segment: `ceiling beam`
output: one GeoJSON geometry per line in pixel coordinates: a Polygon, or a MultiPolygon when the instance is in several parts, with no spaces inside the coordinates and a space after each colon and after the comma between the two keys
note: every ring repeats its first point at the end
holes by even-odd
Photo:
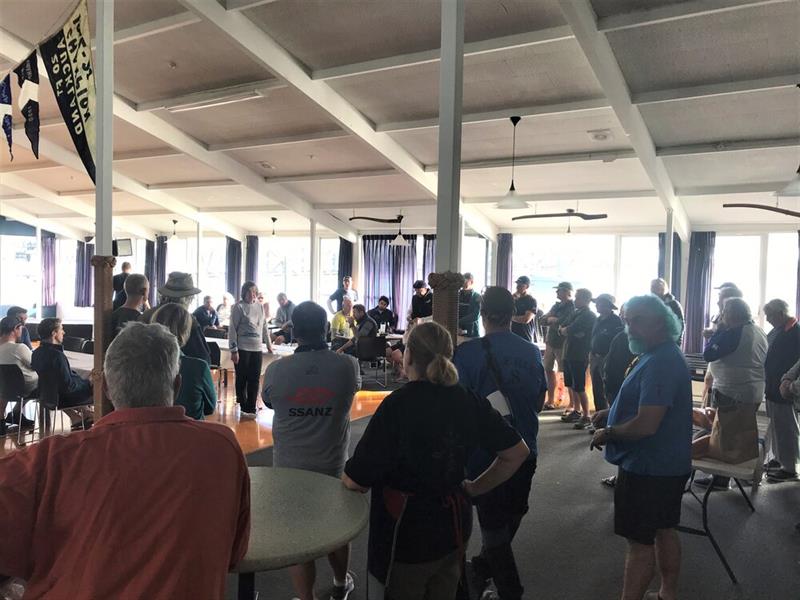
{"type": "Polygon", "coordinates": [[[309,174],[278,177],[267,177],[266,181],[270,183],[293,183],[336,180],[343,179],[349,179],[370,178],[396,175],[399,173],[394,169],[370,169],[368,170],[331,172],[325,173],[315,173],[309,174]]]}
{"type": "Polygon", "coordinates": [[[15,173],[21,173],[37,171],[62,167],[62,165],[48,160],[38,160],[37,162],[24,164],[16,164],[12,163],[4,167],[0,168],[0,174],[15,173]]]}
{"type": "Polygon", "coordinates": [[[733,141],[723,141],[711,143],[703,143],[657,148],[656,155],[660,157],[675,156],[685,156],[701,154],[711,154],[744,151],[783,148],[800,146],[800,136],[792,137],[768,139],[733,141]]]}
{"type": "Polygon", "coordinates": [[[115,152],[113,160],[116,162],[132,161],[137,160],[159,158],[165,158],[182,155],[181,152],[173,148],[158,148],[156,149],[148,149],[120,152],[115,152]]]}
{"type": "Polygon", "coordinates": [[[594,73],[609,101],[647,175],[658,194],[666,211],[672,210],[676,230],[682,239],[689,239],[691,228],[688,216],[679,198],[674,194],[674,188],[662,159],[656,156],[655,146],[646,124],[637,107],[632,104],[627,84],[611,47],[605,35],[598,31],[596,17],[589,0],[559,0],[559,5],[594,73]]]}
{"type": "MultiPolygon", "coordinates": [[[[42,186],[15,174],[9,174],[3,176],[3,185],[72,212],[74,216],[80,216],[88,218],[94,222],[95,216],[95,210],[93,205],[86,202],[76,196],[62,196],[42,186]]],[[[118,218],[113,221],[116,228],[127,232],[137,237],[152,239],[155,235],[154,231],[123,218],[118,218]]],[[[44,153],[49,142],[42,139],[40,143],[40,151],[44,153]]]]}
{"type": "MultiPolygon", "coordinates": [[[[326,82],[313,80],[302,65],[288,52],[263,30],[241,13],[225,11],[218,3],[201,0],[180,0],[182,4],[226,34],[231,42],[235,43],[250,56],[290,85],[322,109],[343,128],[362,140],[374,149],[399,171],[406,174],[426,195],[437,197],[437,179],[434,174],[426,173],[422,165],[404,148],[389,136],[376,132],[372,123],[359,111],[326,82]]],[[[469,225],[491,239],[496,239],[497,228],[482,215],[476,212],[472,216],[476,222],[469,225]]]]}
{"type": "Polygon", "coordinates": [[[165,182],[160,184],[149,184],[145,187],[150,190],[164,190],[187,189],[198,189],[210,187],[225,187],[239,185],[237,182],[227,179],[223,179],[221,180],[193,181],[165,182]]]}
{"type": "Polygon", "coordinates": [[[181,112],[206,108],[265,97],[271,89],[285,88],[286,84],[277,79],[269,79],[237,85],[199,91],[178,96],[164,98],[135,104],[135,109],[139,112],[147,112],[155,110],[164,109],[174,112],[181,112]]]}
{"type": "MultiPolygon", "coordinates": [[[[607,151],[578,153],[568,153],[548,155],[536,155],[516,157],[514,162],[516,166],[524,166],[569,163],[594,161],[611,162],[620,159],[636,158],[636,153],[632,150],[623,149],[607,151]]],[[[511,157],[504,158],[461,162],[461,170],[473,170],[511,166],[511,157]]],[[[431,172],[438,172],[438,165],[426,165],[425,170],[431,172]]]]}
{"type": "Polygon", "coordinates": [[[249,212],[253,213],[266,212],[290,212],[290,209],[281,205],[245,205],[241,206],[221,206],[201,207],[199,210],[204,213],[234,213],[249,212]]]}
{"type": "Polygon", "coordinates": [[[7,218],[24,223],[33,227],[38,227],[64,237],[80,240],[84,238],[86,233],[93,233],[88,230],[83,228],[73,227],[45,218],[38,217],[27,212],[9,205],[0,199],[0,215],[7,218]]]}
{"type": "Polygon", "coordinates": [[[672,89],[656,90],[634,94],[631,102],[637,105],[644,105],[725,95],[757,92],[796,87],[800,81],[800,72],[786,75],[750,80],[730,81],[719,83],[681,87],[672,89]]]}
{"type": "MultiPolygon", "coordinates": [[[[314,80],[328,80],[356,76],[431,63],[440,61],[440,48],[430,50],[393,56],[379,59],[315,70],[310,77],[314,80]]],[[[464,44],[464,56],[475,56],[495,52],[512,50],[536,45],[568,40],[574,38],[569,27],[560,26],[464,44]]]]}
{"type": "MultiPolygon", "coordinates": [[[[518,195],[519,198],[527,202],[572,201],[621,199],[640,198],[654,198],[658,196],[655,190],[624,190],[620,191],[594,192],[568,192],[544,194],[536,194],[518,195]]],[[[493,204],[498,202],[505,196],[485,196],[483,197],[472,197],[463,199],[466,204],[493,204]]]]}
{"type": "MultiPolygon", "coordinates": [[[[605,98],[593,98],[584,100],[544,105],[536,105],[511,108],[493,111],[474,113],[466,113],[462,115],[462,124],[478,123],[508,119],[511,115],[527,117],[549,116],[607,109],[611,106],[605,98]]],[[[421,129],[434,128],[438,127],[439,121],[438,117],[398,122],[389,122],[375,125],[375,131],[383,133],[390,133],[421,129]]]]}
{"type": "Polygon", "coordinates": [[[341,129],[307,133],[284,136],[277,136],[252,138],[233,142],[213,144],[208,144],[208,150],[213,152],[239,150],[246,149],[311,142],[350,137],[349,133],[341,129]]]}
{"type": "Polygon", "coordinates": [[[637,10],[617,15],[602,18],[597,21],[597,29],[602,32],[607,32],[659,24],[743,9],[787,2],[792,0],[693,0],[685,2],[677,2],[650,9],[637,10]]]}
{"type": "Polygon", "coordinates": [[[227,11],[234,11],[245,10],[274,2],[277,0],[223,0],[227,11]]]}
{"type": "Polygon", "coordinates": [[[400,200],[396,201],[379,201],[332,203],[321,203],[315,204],[315,208],[322,210],[351,210],[356,211],[372,209],[388,209],[392,208],[399,209],[424,206],[428,206],[432,207],[436,205],[435,199],[431,198],[427,199],[400,200]]]}
{"type": "MultiPolygon", "coordinates": [[[[177,14],[150,21],[128,28],[115,30],[114,35],[114,45],[130,42],[166,32],[200,22],[199,18],[189,11],[185,11],[177,14]]],[[[94,48],[95,44],[93,39],[92,46],[94,48]]]]}
{"type": "Polygon", "coordinates": [[[675,193],[679,196],[696,196],[719,195],[756,193],[773,193],[785,187],[789,180],[784,181],[725,185],[720,185],[689,187],[679,187],[675,189],[675,193]]]}

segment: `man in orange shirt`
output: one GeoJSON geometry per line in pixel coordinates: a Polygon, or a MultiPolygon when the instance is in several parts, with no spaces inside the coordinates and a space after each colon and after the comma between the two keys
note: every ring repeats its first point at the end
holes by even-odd
{"type": "Polygon", "coordinates": [[[247,549],[250,523],[249,477],[244,457],[232,432],[225,426],[191,420],[172,402],[180,387],[178,342],[163,326],[132,323],[122,330],[109,347],[104,366],[104,386],[116,410],[99,421],[89,431],[47,438],[37,445],[0,458],[0,527],[4,541],[0,546],[0,574],[27,580],[26,598],[223,598],[227,571],[243,557],[247,549]]]}

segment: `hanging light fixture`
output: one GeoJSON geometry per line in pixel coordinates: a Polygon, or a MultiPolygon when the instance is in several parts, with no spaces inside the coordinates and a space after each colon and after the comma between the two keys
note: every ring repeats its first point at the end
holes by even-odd
{"type": "Polygon", "coordinates": [[[788,185],[778,192],[778,197],[800,197],[800,167],[799,165],[796,174],[794,178],[788,185]]]}
{"type": "Polygon", "coordinates": [[[169,238],[168,242],[170,243],[178,241],[179,239],[176,232],[176,226],[178,221],[174,219],[172,220],[173,226],[173,233],[171,237],[169,238]]]}
{"type": "Polygon", "coordinates": [[[511,181],[509,190],[505,197],[497,203],[496,208],[506,210],[523,209],[527,209],[528,205],[525,201],[518,197],[515,186],[514,178],[515,170],[515,153],[516,127],[522,117],[517,116],[511,116],[510,120],[513,126],[512,145],[511,181]]]}
{"type": "Polygon", "coordinates": [[[272,236],[275,237],[276,233],[275,225],[277,220],[277,218],[273,216],[272,218],[271,216],[272,226],[272,236]]]}
{"type": "Polygon", "coordinates": [[[401,247],[409,247],[409,242],[403,237],[402,232],[401,225],[403,217],[402,213],[397,216],[398,222],[398,232],[394,239],[389,243],[390,246],[401,247]]]}

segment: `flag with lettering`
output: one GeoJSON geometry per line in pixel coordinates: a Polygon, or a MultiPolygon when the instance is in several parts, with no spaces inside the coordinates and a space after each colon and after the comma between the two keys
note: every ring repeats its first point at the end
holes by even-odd
{"type": "Polygon", "coordinates": [[[0,82],[0,114],[2,117],[2,128],[5,133],[9,148],[11,159],[13,162],[12,137],[12,103],[10,83],[10,74],[7,74],[0,82]]]}
{"type": "Polygon", "coordinates": [[[20,88],[18,100],[18,106],[25,120],[25,132],[31,144],[32,151],[36,158],[40,158],[38,152],[40,124],[38,95],[39,87],[39,79],[37,59],[37,53],[35,49],[23,62],[14,69],[20,88]]]}
{"type": "Polygon", "coordinates": [[[69,131],[76,149],[91,179],[95,181],[95,116],[96,91],[90,44],[90,32],[86,0],[82,0],[61,29],[40,45],[40,50],[60,111],[69,131]]]}

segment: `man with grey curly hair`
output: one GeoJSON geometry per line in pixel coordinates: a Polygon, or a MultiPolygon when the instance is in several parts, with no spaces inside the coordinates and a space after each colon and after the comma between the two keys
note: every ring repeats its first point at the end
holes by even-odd
{"type": "Polygon", "coordinates": [[[227,571],[242,559],[247,549],[250,521],[249,477],[244,457],[232,431],[220,424],[197,422],[185,416],[183,408],[173,406],[173,399],[180,386],[178,341],[163,325],[128,323],[110,345],[105,358],[104,387],[116,410],[98,421],[92,429],[66,436],[51,436],[37,444],[0,458],[0,531],[4,531],[4,543],[0,545],[0,573],[27,580],[26,596],[62,598],[224,598],[227,571]],[[64,569],[69,557],[80,557],[81,569],[64,569]]]}
{"type": "Polygon", "coordinates": [[[615,532],[628,540],[622,598],[643,598],[654,575],[656,558],[661,582],[658,597],[664,600],[675,600],[680,564],[681,550],[676,528],[680,520],[682,494],[691,470],[692,404],[691,380],[686,361],[676,343],[681,333],[680,323],[672,310],[655,295],[633,297],[626,305],[625,321],[631,352],[637,355],[611,409],[595,413],[594,422],[597,428],[591,447],[605,447],[605,459],[619,466],[615,491],[615,532]]]}

